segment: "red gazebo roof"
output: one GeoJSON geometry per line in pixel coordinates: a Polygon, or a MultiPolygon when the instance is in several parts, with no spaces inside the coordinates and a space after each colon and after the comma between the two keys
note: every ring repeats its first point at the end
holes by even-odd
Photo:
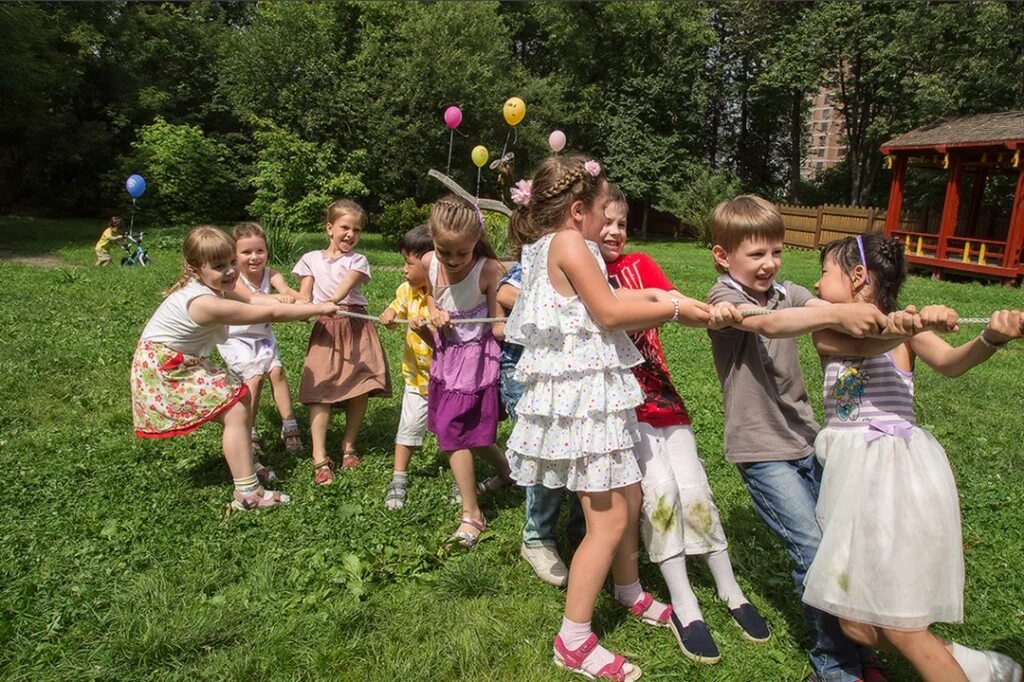
{"type": "Polygon", "coordinates": [[[925,125],[885,142],[880,148],[883,153],[921,149],[944,151],[948,147],[970,147],[1005,146],[1010,149],[1024,145],[1024,110],[1006,112],[961,116],[942,119],[925,125]]]}

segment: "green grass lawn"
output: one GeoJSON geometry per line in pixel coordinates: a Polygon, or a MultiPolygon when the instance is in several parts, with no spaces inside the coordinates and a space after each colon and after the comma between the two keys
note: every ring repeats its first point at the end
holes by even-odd
{"type": "MultiPolygon", "coordinates": [[[[265,395],[259,419],[272,463],[294,501],[288,508],[224,517],[231,481],[219,449],[220,428],[213,424],[188,437],[157,442],[133,438],[127,371],[141,329],[179,272],[181,230],[152,230],[147,236],[156,264],[147,269],[93,268],[92,247],[102,222],[0,218],[0,472],[0,680],[569,680],[550,661],[550,642],[560,623],[564,592],[540,583],[518,555],[524,495],[506,490],[483,501],[491,527],[473,552],[444,550],[444,539],[456,528],[456,509],[446,500],[451,478],[433,443],[413,460],[409,504],[397,513],[383,508],[401,396],[372,402],[361,436],[364,467],[342,473],[330,488],[314,487],[309,458],[284,455],[272,401],[265,395]],[[12,262],[11,255],[50,256],[48,266],[12,262]]],[[[692,579],[724,658],[717,666],[699,666],[682,657],[670,632],[637,624],[605,594],[600,598],[593,622],[606,645],[631,657],[649,679],[801,681],[809,671],[801,615],[782,548],[754,514],[737,472],[722,458],[722,405],[706,333],[670,326],[662,336],[677,385],[687,402],[728,537],[738,580],[775,631],[767,645],[747,644],[713,595],[710,577],[701,560],[690,561],[692,579]]],[[[965,625],[940,629],[968,645],[997,649],[1024,659],[1024,587],[1018,562],[1024,557],[1022,423],[1024,356],[1016,346],[956,381],[922,367],[918,373],[918,420],[945,445],[960,486],[967,568],[965,625]]],[[[910,278],[904,303],[947,303],[968,317],[1022,304],[1020,290],[910,278]]],[[[703,298],[715,278],[709,252],[691,243],[635,245],[653,255],[685,294],[703,298]]],[[[302,322],[277,326],[285,364],[295,389],[310,327],[302,322]]],[[[372,312],[384,308],[400,280],[398,269],[377,269],[366,291],[372,312]]],[[[817,280],[816,254],[786,251],[785,276],[809,287],[817,280]]],[[[806,382],[820,416],[821,371],[808,339],[800,340],[806,382]]],[[[374,266],[402,263],[370,233],[359,246],[374,266]]],[[[381,330],[396,386],[400,386],[400,333],[381,330]]],[[[668,598],[655,566],[640,565],[645,586],[668,598]]],[[[909,667],[887,658],[890,680],[915,679],[909,667]]],[[[328,444],[340,450],[343,414],[333,416],[328,444]]],[[[323,236],[303,235],[304,248],[320,248],[323,236]]],[[[961,343],[980,331],[974,326],[954,336],[961,343]]],[[[300,405],[297,418],[305,428],[308,414],[300,405]]]]}

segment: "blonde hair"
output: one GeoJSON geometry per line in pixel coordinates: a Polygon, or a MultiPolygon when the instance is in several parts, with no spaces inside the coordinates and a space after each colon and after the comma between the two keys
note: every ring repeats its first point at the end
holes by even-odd
{"type": "Polygon", "coordinates": [[[235,242],[243,238],[256,237],[262,238],[266,243],[266,236],[265,232],[259,223],[251,222],[241,222],[234,225],[232,229],[232,237],[235,242]]]}
{"type": "MultiPolygon", "coordinates": [[[[761,197],[754,195],[741,195],[732,199],[719,203],[713,211],[710,219],[712,242],[729,253],[733,252],[747,239],[755,240],[780,241],[784,239],[785,227],[780,213],[774,204],[761,197]]],[[[717,271],[725,273],[725,269],[715,262],[717,271]]]]}
{"type": "Polygon", "coordinates": [[[432,204],[428,220],[428,227],[431,238],[435,239],[438,232],[442,230],[450,233],[461,234],[468,233],[475,237],[474,256],[497,259],[496,253],[485,234],[483,215],[479,208],[454,194],[448,194],[432,204]]]}
{"type": "Polygon", "coordinates": [[[365,229],[368,221],[368,217],[366,212],[357,202],[347,199],[340,199],[333,202],[327,207],[326,214],[326,225],[331,225],[341,216],[347,214],[354,215],[358,219],[360,229],[365,229]]]}
{"type": "Polygon", "coordinates": [[[162,294],[166,296],[181,288],[193,279],[198,277],[198,271],[202,266],[224,260],[233,260],[235,256],[234,240],[220,229],[210,225],[203,225],[193,228],[187,235],[183,244],[183,271],[175,283],[162,294]]]}
{"type": "Polygon", "coordinates": [[[534,242],[544,235],[558,230],[563,223],[567,210],[577,199],[589,207],[594,202],[607,182],[603,167],[599,166],[597,174],[592,176],[586,165],[593,160],[581,154],[570,154],[565,156],[549,157],[540,164],[533,175],[531,197],[528,205],[518,207],[510,220],[510,239],[515,253],[520,253],[523,246],[534,242]]]}

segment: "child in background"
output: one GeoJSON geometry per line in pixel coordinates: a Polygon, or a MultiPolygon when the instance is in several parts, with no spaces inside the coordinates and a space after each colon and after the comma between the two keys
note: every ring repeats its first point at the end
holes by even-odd
{"type": "Polygon", "coordinates": [[[94,248],[97,258],[95,266],[108,265],[112,259],[110,254],[111,242],[121,242],[125,237],[121,232],[122,219],[116,215],[110,218],[107,228],[102,233],[94,248]]]}
{"type": "MultiPolygon", "coordinates": [[[[387,397],[391,395],[390,377],[385,355],[373,322],[339,314],[318,317],[311,332],[299,390],[299,401],[309,407],[314,478],[317,485],[326,485],[334,481],[334,462],[326,453],[326,437],[333,405],[344,405],[347,414],[342,446],[342,468],[360,465],[356,447],[358,432],[367,409],[369,397],[387,397]]],[[[338,305],[341,310],[365,314],[367,301],[360,287],[370,280],[370,268],[366,257],[354,252],[367,219],[365,211],[352,200],[337,200],[328,207],[325,226],[329,245],[325,250],[312,251],[303,255],[291,272],[300,277],[300,297],[318,303],[329,301],[338,305]]]]}
{"type": "Polygon", "coordinates": [[[462,512],[457,529],[452,538],[465,548],[473,547],[486,527],[486,520],[478,505],[473,456],[480,455],[499,472],[481,490],[491,490],[510,483],[508,466],[504,454],[495,444],[499,412],[498,381],[500,348],[489,323],[450,323],[459,318],[500,317],[500,310],[496,298],[497,284],[503,269],[484,233],[484,220],[479,208],[453,195],[447,195],[432,205],[428,222],[434,250],[423,257],[428,273],[428,289],[431,318],[436,329],[428,393],[428,428],[437,435],[439,448],[448,454],[461,500],[462,512]]]}
{"type": "MultiPolygon", "coordinates": [[[[557,549],[556,531],[564,489],[550,489],[541,484],[526,487],[525,519],[520,553],[541,580],[558,587],[565,587],[568,579],[568,570],[557,549]]],[[[514,422],[516,418],[515,408],[522,394],[523,385],[514,379],[515,368],[523,351],[523,346],[504,340],[500,359],[500,392],[505,411],[514,422]]],[[[497,298],[507,317],[513,310],[522,286],[522,266],[517,261],[499,282],[497,298]]],[[[572,494],[566,533],[571,544],[578,545],[585,533],[585,522],[578,498],[572,494]]],[[[530,198],[528,181],[520,181],[512,193],[514,201],[525,208],[530,198]]],[[[526,220],[525,215],[517,210],[510,220],[526,220]]],[[[520,260],[522,246],[515,243],[515,260],[520,260]]],[[[510,228],[511,233],[519,233],[515,228],[510,228]]]]}
{"type": "MultiPolygon", "coordinates": [[[[732,305],[733,326],[709,332],[714,363],[723,390],[725,457],[737,466],[757,513],[782,542],[795,565],[792,575],[798,597],[803,595],[804,577],[822,538],[814,513],[821,471],[814,458],[813,443],[818,427],[802,379],[795,336],[824,329],[838,330],[857,337],[888,330],[889,320],[875,306],[861,303],[830,305],[794,282],[777,283],[785,230],[780,214],[773,204],[757,196],[740,196],[718,205],[711,216],[714,264],[721,275],[708,294],[708,301],[721,311],[732,305]],[[742,317],[739,312],[746,308],[769,308],[771,315],[742,317]]],[[[842,633],[834,616],[805,605],[804,616],[812,642],[810,658],[817,682],[880,682],[884,680],[871,651],[859,648],[842,633]]],[[[882,352],[899,344],[900,340],[877,339],[869,341],[882,352]]]]}
{"type": "MultiPolygon", "coordinates": [[[[821,544],[805,578],[804,603],[838,616],[844,633],[861,644],[896,651],[908,659],[925,681],[1019,682],[1024,676],[1021,666],[1003,654],[972,649],[942,639],[928,629],[933,622],[961,622],[963,615],[964,560],[957,487],[946,454],[930,432],[915,426],[913,368],[916,358],[946,376],[956,377],[992,357],[998,348],[1023,335],[1020,311],[994,312],[987,327],[974,340],[955,348],[930,331],[922,331],[886,354],[871,354],[862,340],[816,335],[816,346],[823,360],[825,423],[814,444],[818,460],[825,468],[816,512],[822,528],[821,544]]],[[[821,251],[822,275],[817,285],[821,298],[834,303],[867,302],[887,313],[895,309],[897,296],[906,276],[902,243],[871,234],[834,241],[821,251]]],[[[956,331],[956,312],[941,306],[928,306],[920,312],[924,326],[956,331]]]]}
{"type": "MultiPolygon", "coordinates": [[[[749,603],[735,578],[727,549],[726,538],[696,444],[685,405],[672,383],[657,328],[633,333],[631,337],[645,362],[632,368],[644,394],[644,402],[636,409],[641,437],[635,452],[642,474],[643,505],[641,527],[650,558],[658,565],[670,591],[673,609],[673,628],[684,654],[695,661],[710,664],[720,661],[720,653],[707,627],[687,575],[686,556],[703,554],[715,582],[718,598],[727,603],[730,613],[749,641],[766,642],[771,632],[754,606],[749,603]]],[[[623,254],[627,236],[628,202],[619,188],[613,185],[599,244],[613,287],[620,289],[659,288],[676,296],[683,297],[653,259],[642,253],[623,254]]],[[[690,308],[707,312],[707,305],[687,298],[690,308]]],[[[706,327],[702,316],[690,321],[693,326],[706,327]]]]}
{"type": "Polygon", "coordinates": [[[514,376],[525,387],[516,408],[517,420],[507,446],[513,478],[522,486],[541,484],[553,489],[566,488],[579,495],[586,520],[586,535],[576,551],[569,572],[565,614],[553,644],[555,664],[589,678],[635,681],[641,674],[639,668],[601,646],[590,628],[594,605],[610,568],[614,576],[616,600],[628,608],[633,616],[653,625],[668,625],[672,607],[656,602],[640,585],[637,564],[641,474],[632,450],[639,439],[634,408],[642,402],[641,390],[629,368],[643,360],[623,329],[648,327],[679,320],[683,303],[658,290],[612,292],[596,243],[604,222],[609,189],[600,163],[574,153],[543,160],[532,179],[529,203],[516,209],[522,219],[512,220],[514,242],[522,244],[523,289],[504,330],[508,340],[525,346],[514,376]]]}
{"type": "Polygon", "coordinates": [[[249,416],[244,400],[249,388],[236,377],[206,360],[215,345],[226,340],[229,326],[300,320],[315,315],[330,315],[338,309],[334,304],[282,304],[270,297],[252,294],[236,287],[238,271],[234,245],[230,237],[212,226],[199,226],[186,235],[183,248],[185,266],[182,273],[143,330],[131,367],[132,408],[136,436],[144,438],[162,438],[188,434],[210,420],[223,424],[223,451],[234,481],[233,508],[240,510],[274,506],[288,502],[288,495],[264,490],[257,479],[249,434],[249,416]]]}
{"type": "MultiPolygon", "coordinates": [[[[291,403],[290,391],[278,350],[277,340],[269,323],[229,326],[228,339],[216,347],[230,370],[240,376],[249,388],[247,403],[250,414],[250,431],[254,456],[258,457],[262,452],[255,424],[264,378],[269,375],[273,397],[282,420],[281,436],[287,452],[293,452],[301,448],[301,440],[291,403]]],[[[235,224],[232,231],[240,274],[236,282],[236,289],[246,288],[250,293],[270,295],[272,290],[279,293],[274,297],[282,303],[294,303],[301,295],[292,289],[280,273],[267,266],[268,252],[265,234],[260,225],[253,222],[235,224]]],[[[262,482],[276,479],[274,472],[256,461],[256,471],[262,482]]]]}
{"type": "Polygon", "coordinates": [[[427,305],[427,272],[422,260],[424,255],[434,249],[427,225],[423,224],[405,233],[400,243],[400,251],[405,263],[403,267],[404,282],[397,288],[395,298],[380,316],[381,324],[394,329],[397,320],[408,320],[403,353],[402,370],[405,383],[401,412],[395,443],[393,476],[385,497],[385,507],[390,510],[401,509],[407,500],[408,470],[414,448],[421,448],[427,428],[427,398],[433,339],[420,324],[430,316],[427,305]]]}

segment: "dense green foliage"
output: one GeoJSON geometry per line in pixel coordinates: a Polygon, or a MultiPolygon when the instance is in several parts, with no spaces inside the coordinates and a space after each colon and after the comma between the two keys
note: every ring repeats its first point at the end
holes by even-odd
{"type": "MultiPolygon", "coordinates": [[[[454,137],[453,176],[465,186],[476,184],[468,150],[481,142],[495,155],[507,146],[516,152],[515,176],[525,175],[547,153],[547,134],[556,127],[568,133],[569,149],[586,150],[606,160],[613,178],[635,199],[676,210],[684,187],[705,172],[736,177],[743,188],[777,198],[875,202],[887,185],[877,148],[889,136],[944,115],[1024,107],[1024,4],[994,0],[965,3],[898,2],[774,3],[757,0],[579,3],[392,3],[370,2],[298,3],[270,0],[257,3],[4,3],[0,8],[0,102],[0,213],[18,208],[93,215],[122,208],[127,199],[120,185],[130,168],[155,180],[141,205],[173,223],[249,211],[256,218],[281,220],[293,229],[312,229],[322,198],[344,193],[365,197],[370,209],[412,196],[419,205],[436,197],[441,188],[426,177],[426,169],[446,167],[449,136],[440,115],[451,103],[461,106],[465,119],[454,137]],[[822,84],[834,85],[849,135],[849,159],[817,188],[799,182],[808,98],[822,84]],[[202,152],[180,164],[216,159],[190,206],[178,207],[158,185],[159,166],[136,153],[154,124],[183,137],[198,129],[202,152]],[[514,94],[527,101],[528,115],[512,137],[500,114],[503,101],[514,94]]],[[[502,191],[494,171],[484,168],[482,194],[496,196],[502,191]]]]}
{"type": "MultiPolygon", "coordinates": [[[[451,478],[432,441],[412,460],[409,504],[398,513],[383,510],[401,396],[372,402],[358,442],[365,462],[324,489],[313,485],[309,455],[286,455],[277,436],[278,418],[267,393],[258,418],[271,462],[295,502],[287,508],[222,517],[232,484],[220,453],[220,428],[210,424],[191,436],[156,442],[133,438],[126,376],[136,338],[180,269],[181,230],[152,233],[153,268],[92,268],[92,246],[102,222],[0,219],[7,240],[0,269],[6,292],[0,309],[0,457],[5,479],[0,504],[0,678],[7,681],[84,680],[246,681],[261,680],[479,680],[570,681],[551,664],[550,644],[562,617],[565,592],[539,583],[518,553],[523,511],[523,493],[507,490],[481,501],[491,526],[476,550],[447,552],[442,542],[455,529],[457,509],[446,501],[451,478]],[[46,268],[12,261],[47,256],[46,268]]],[[[604,592],[598,602],[594,624],[606,645],[633,658],[649,680],[722,681],[803,680],[808,672],[801,611],[792,590],[788,558],[755,513],[737,471],[722,459],[722,400],[705,332],[666,325],[661,334],[675,383],[685,398],[726,531],[738,580],[773,628],[773,640],[761,646],[746,642],[715,598],[712,580],[701,560],[690,561],[692,581],[724,658],[717,666],[699,666],[682,657],[671,633],[635,622],[604,592]]],[[[960,489],[966,564],[966,622],[939,630],[971,646],[992,647],[1024,660],[1021,628],[1024,480],[1019,407],[1024,401],[1024,346],[1012,346],[956,381],[920,366],[916,379],[918,419],[947,449],[960,489]]],[[[1016,289],[909,278],[904,303],[948,303],[969,316],[1021,305],[1016,289]]],[[[633,246],[652,255],[685,294],[702,297],[716,278],[708,251],[694,244],[650,243],[633,246]]],[[[401,279],[399,256],[371,233],[358,245],[375,270],[366,292],[371,312],[383,310],[401,279]]],[[[291,322],[275,326],[294,396],[310,326],[291,322]]],[[[819,273],[815,253],[785,251],[784,274],[811,286],[819,273]]],[[[822,371],[807,339],[800,340],[801,360],[809,393],[820,417],[822,371]]],[[[380,330],[396,386],[400,386],[401,333],[380,330]]],[[[667,593],[656,568],[642,561],[641,578],[660,597],[667,593]]],[[[885,659],[892,682],[916,679],[906,663],[885,659]]],[[[339,448],[345,418],[336,412],[329,427],[329,448],[339,448]]],[[[323,235],[298,234],[299,251],[323,247],[323,235]]],[[[979,330],[969,326],[951,338],[961,344],[979,330]]],[[[297,420],[307,430],[309,413],[299,405],[297,420]]]]}

